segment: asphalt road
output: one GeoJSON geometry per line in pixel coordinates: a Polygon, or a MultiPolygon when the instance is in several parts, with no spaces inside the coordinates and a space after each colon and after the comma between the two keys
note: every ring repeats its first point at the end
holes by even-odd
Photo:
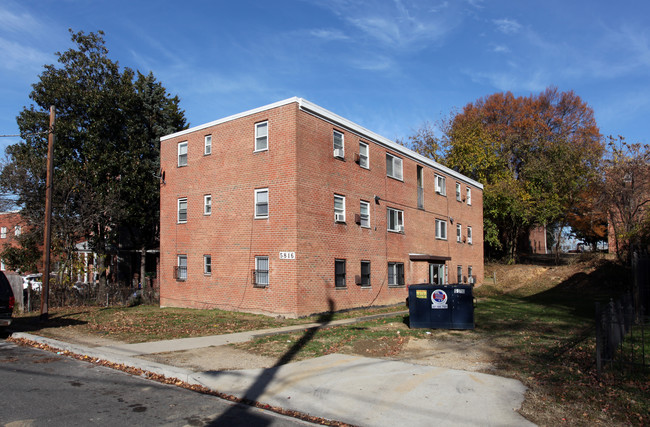
{"type": "Polygon", "coordinates": [[[122,372],[37,349],[18,346],[0,339],[0,426],[76,426],[80,425],[199,426],[296,426],[314,425],[299,420],[259,409],[233,403],[211,396],[133,376],[122,372]]]}

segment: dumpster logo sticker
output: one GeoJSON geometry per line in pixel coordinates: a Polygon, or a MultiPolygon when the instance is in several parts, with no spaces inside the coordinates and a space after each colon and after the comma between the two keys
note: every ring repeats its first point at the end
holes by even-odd
{"type": "Polygon", "coordinates": [[[427,299],[427,291],[426,289],[424,290],[416,290],[416,298],[421,299],[427,299]]]}
{"type": "Polygon", "coordinates": [[[434,309],[448,309],[447,300],[447,295],[445,291],[438,289],[431,294],[432,305],[431,308],[434,309]]]}

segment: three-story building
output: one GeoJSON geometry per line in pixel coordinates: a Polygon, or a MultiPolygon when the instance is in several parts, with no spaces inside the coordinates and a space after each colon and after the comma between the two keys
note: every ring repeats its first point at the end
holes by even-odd
{"type": "Polygon", "coordinates": [[[161,180],[160,273],[160,306],[214,308],[290,316],[300,316],[320,312],[403,302],[407,295],[407,283],[476,283],[483,279],[483,257],[482,184],[468,178],[304,99],[292,98],[162,137],[161,142],[161,164],[165,177],[161,180]]]}

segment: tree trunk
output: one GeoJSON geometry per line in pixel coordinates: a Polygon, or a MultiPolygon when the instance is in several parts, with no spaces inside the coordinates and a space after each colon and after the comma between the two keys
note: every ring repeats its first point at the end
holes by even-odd
{"type": "Polygon", "coordinates": [[[146,286],[147,288],[146,275],[146,249],[144,245],[143,245],[141,249],[140,258],[140,282],[143,290],[146,286]]]}

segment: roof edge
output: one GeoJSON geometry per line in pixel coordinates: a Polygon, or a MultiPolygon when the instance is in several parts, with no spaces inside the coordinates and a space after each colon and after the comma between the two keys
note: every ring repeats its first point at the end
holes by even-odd
{"type": "Polygon", "coordinates": [[[161,142],[170,139],[185,135],[223,123],[282,106],[293,103],[297,103],[300,109],[310,113],[346,128],[385,147],[412,159],[413,160],[427,165],[459,180],[483,190],[484,186],[480,183],[435,161],[421,155],[412,150],[386,138],[355,123],[303,98],[297,97],[293,97],[287,99],[236,114],[220,119],[161,137],[161,142]]]}

